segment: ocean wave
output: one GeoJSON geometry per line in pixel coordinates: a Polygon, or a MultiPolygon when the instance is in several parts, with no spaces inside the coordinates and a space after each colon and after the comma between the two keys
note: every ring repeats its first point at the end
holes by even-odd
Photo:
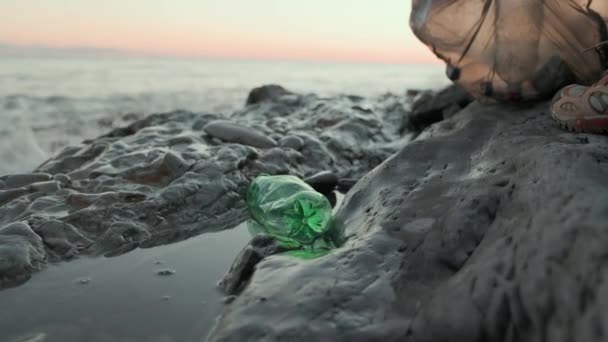
{"type": "Polygon", "coordinates": [[[56,153],[67,145],[78,144],[84,140],[100,136],[109,130],[150,114],[178,110],[219,114],[232,112],[242,107],[251,89],[264,84],[278,83],[293,91],[305,93],[312,92],[322,95],[355,94],[366,96],[376,96],[389,91],[404,93],[407,88],[422,88],[439,85],[445,77],[440,67],[329,64],[247,61],[216,61],[206,60],[188,61],[153,59],[102,60],[72,59],[39,59],[26,60],[18,59],[3,59],[0,74],[0,128],[3,132],[0,150],[0,173],[29,171],[42,158],[56,153]]]}
{"type": "Polygon", "coordinates": [[[27,125],[19,124],[14,124],[12,129],[4,129],[0,135],[0,167],[0,174],[18,173],[28,170],[32,170],[49,157],[49,154],[42,149],[35,134],[27,125]]]}

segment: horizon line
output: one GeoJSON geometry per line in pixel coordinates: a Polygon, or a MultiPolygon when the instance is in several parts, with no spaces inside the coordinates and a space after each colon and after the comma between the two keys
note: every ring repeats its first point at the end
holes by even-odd
{"type": "Polygon", "coordinates": [[[40,57],[49,58],[76,58],[80,57],[99,58],[157,58],[181,60],[216,60],[249,61],[301,62],[320,63],[394,65],[441,65],[442,61],[438,59],[431,59],[427,61],[410,61],[402,60],[398,58],[379,59],[328,57],[308,57],[286,56],[242,56],[238,55],[217,53],[218,54],[194,54],[190,55],[177,53],[167,53],[146,51],[134,49],[127,49],[97,46],[87,45],[75,45],[63,46],[44,44],[21,44],[4,41],[0,41],[0,58],[11,57],[15,57],[36,58],[40,57]],[[50,53],[45,57],[44,52],[50,53]],[[59,53],[60,55],[53,55],[53,53],[59,53]],[[9,51],[2,51],[3,48],[9,51]],[[16,51],[10,51],[12,49],[16,51]]]}

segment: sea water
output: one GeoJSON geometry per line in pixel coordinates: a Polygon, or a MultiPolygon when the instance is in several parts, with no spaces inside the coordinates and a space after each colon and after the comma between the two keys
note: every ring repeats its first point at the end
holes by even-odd
{"type": "MultiPolygon", "coordinates": [[[[125,254],[113,257],[83,257],[72,261],[49,265],[21,286],[0,290],[0,341],[15,342],[72,342],[89,341],[112,342],[118,341],[141,342],[151,342],[204,341],[215,325],[227,299],[220,291],[217,284],[227,273],[235,258],[251,238],[244,223],[235,228],[213,233],[207,233],[173,244],[144,249],[138,248],[125,254]]],[[[336,192],[337,202],[333,209],[334,213],[341,205],[345,195],[336,192]]]]}
{"type": "Polygon", "coordinates": [[[18,58],[0,56],[0,174],[31,171],[47,158],[67,145],[79,143],[149,114],[183,109],[197,112],[228,113],[243,106],[248,93],[252,88],[265,84],[278,84],[297,92],[312,92],[325,96],[344,94],[376,96],[389,92],[402,95],[407,89],[437,88],[448,84],[441,65],[350,64],[342,63],[193,59],[133,58],[123,57],[93,58],[72,57],[48,58],[40,57],[18,58]]]}
{"type": "Polygon", "coordinates": [[[223,305],[222,296],[216,285],[228,271],[234,259],[251,238],[244,224],[222,232],[204,234],[178,243],[146,249],[137,249],[126,254],[109,258],[102,257],[84,258],[48,266],[22,285],[0,291],[0,341],[13,342],[24,341],[65,342],[96,341],[104,342],[119,341],[201,341],[211,330],[223,305]]]}

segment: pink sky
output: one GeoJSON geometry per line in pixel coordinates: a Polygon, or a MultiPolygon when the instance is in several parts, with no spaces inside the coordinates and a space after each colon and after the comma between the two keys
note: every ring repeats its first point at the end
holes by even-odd
{"type": "Polygon", "coordinates": [[[42,45],[54,47],[97,47],[136,51],[148,54],[187,57],[211,56],[216,57],[291,59],[373,62],[422,63],[437,61],[428,49],[415,39],[408,26],[408,19],[411,0],[208,0],[71,0],[51,1],[23,0],[0,0],[4,15],[0,27],[0,42],[21,45],[42,45]]]}

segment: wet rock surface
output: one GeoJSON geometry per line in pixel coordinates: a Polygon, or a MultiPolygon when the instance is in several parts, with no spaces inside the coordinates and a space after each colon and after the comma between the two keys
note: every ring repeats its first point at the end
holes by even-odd
{"type": "Polygon", "coordinates": [[[606,341],[608,322],[605,314],[608,303],[606,248],[608,241],[608,143],[604,136],[570,134],[559,130],[546,113],[547,104],[517,108],[474,104],[451,118],[431,126],[414,141],[365,176],[351,189],[336,216],[336,222],[347,238],[346,243],[326,256],[315,260],[301,260],[283,255],[273,255],[259,262],[247,286],[227,306],[210,341],[429,341],[606,341]]]}
{"type": "Polygon", "coordinates": [[[442,90],[437,92],[429,91],[418,93],[412,106],[411,112],[408,116],[408,120],[404,122],[405,126],[401,129],[409,129],[415,131],[420,131],[435,123],[443,120],[449,118],[470,104],[474,100],[465,90],[460,87],[455,85],[451,85],[442,90]]]}
{"type": "Polygon", "coordinates": [[[336,188],[338,184],[339,180],[337,176],[333,172],[329,171],[322,171],[307,178],[303,180],[315,190],[323,194],[327,194],[333,192],[336,188]]]}
{"type": "Polygon", "coordinates": [[[180,241],[198,234],[232,228],[247,218],[243,196],[250,181],[261,173],[295,175],[304,178],[326,170],[340,178],[358,179],[404,145],[407,139],[400,136],[395,122],[402,120],[405,103],[401,98],[389,95],[369,100],[352,96],[321,98],[315,95],[294,94],[278,86],[256,88],[250,95],[247,106],[231,115],[223,116],[180,111],[153,115],[78,146],[69,146],[30,174],[0,176],[0,288],[17,285],[48,263],[72,259],[80,255],[116,256],[140,247],[148,247],[180,241]]]}
{"type": "Polygon", "coordinates": [[[261,234],[253,237],[249,244],[240,252],[227,274],[218,284],[219,288],[228,296],[234,295],[241,291],[254,272],[256,265],[265,258],[285,251],[286,249],[280,245],[276,239],[268,235],[261,234]]]}
{"type": "MultiPolygon", "coordinates": [[[[275,87],[257,89],[245,108],[228,116],[183,112],[157,114],[77,146],[69,147],[30,174],[0,176],[0,288],[18,286],[50,262],[69,260],[84,255],[121,255],[134,249],[176,242],[195,235],[233,227],[247,216],[242,196],[248,183],[260,173],[298,175],[322,189],[349,191],[335,218],[336,228],[344,233],[345,243],[322,258],[305,260],[283,255],[274,241],[263,236],[253,239],[232,264],[220,286],[227,294],[224,311],[209,339],[213,341],[408,341],[416,342],[467,341],[606,341],[608,293],[606,259],[608,208],[608,143],[605,136],[564,133],[550,120],[546,104],[518,107],[469,104],[464,110],[443,108],[440,122],[424,124],[413,143],[398,133],[408,115],[406,99],[388,95],[371,101],[355,96],[328,98],[296,94],[275,87]],[[246,140],[235,140],[234,129],[248,128],[246,140]],[[255,147],[261,136],[276,143],[255,147]],[[209,125],[221,119],[219,131],[209,125]]],[[[186,278],[189,272],[175,271],[151,260],[146,275],[164,280],[186,278]]],[[[94,288],[98,278],[69,278],[83,288],[94,288]]],[[[156,301],[166,304],[178,301],[178,293],[157,294],[156,301]]],[[[208,331],[195,333],[203,339],[208,331]]]]}

